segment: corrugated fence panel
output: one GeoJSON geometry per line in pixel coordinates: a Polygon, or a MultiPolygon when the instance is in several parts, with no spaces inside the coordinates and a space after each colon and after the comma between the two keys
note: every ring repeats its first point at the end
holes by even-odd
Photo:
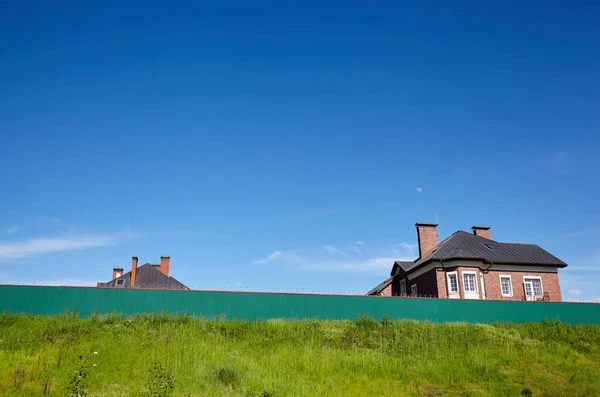
{"type": "Polygon", "coordinates": [[[55,315],[72,311],[85,318],[95,312],[102,314],[114,313],[122,315],[165,313],[176,315],[186,314],[211,318],[222,317],[229,319],[246,319],[251,321],[276,318],[293,319],[352,319],[362,314],[378,319],[386,315],[394,319],[411,319],[438,322],[470,322],[487,323],[496,321],[511,322],[558,320],[571,324],[584,323],[600,324],[600,304],[570,303],[483,301],[355,296],[231,292],[148,290],[35,286],[15,286],[1,285],[0,290],[0,313],[20,313],[38,315],[55,315]]]}

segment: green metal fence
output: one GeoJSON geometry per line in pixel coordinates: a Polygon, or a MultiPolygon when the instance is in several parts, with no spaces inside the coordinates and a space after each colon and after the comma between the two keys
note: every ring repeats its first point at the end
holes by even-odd
{"type": "Polygon", "coordinates": [[[439,322],[468,322],[487,323],[496,321],[511,322],[558,320],[571,324],[584,323],[600,324],[600,304],[532,302],[476,301],[358,296],[230,292],[149,290],[33,286],[15,286],[1,285],[0,290],[0,313],[22,313],[36,315],[55,315],[72,311],[85,318],[95,312],[102,314],[114,313],[124,315],[162,313],[208,317],[223,317],[229,319],[246,319],[251,321],[276,318],[293,319],[352,319],[364,314],[380,320],[385,314],[394,319],[409,319],[439,322]]]}

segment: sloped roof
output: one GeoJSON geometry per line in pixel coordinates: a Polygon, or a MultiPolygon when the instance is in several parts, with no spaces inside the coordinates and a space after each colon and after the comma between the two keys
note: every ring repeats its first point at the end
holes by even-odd
{"type": "Polygon", "coordinates": [[[504,264],[559,267],[564,268],[567,264],[537,245],[533,244],[507,243],[499,242],[481,237],[464,231],[457,231],[442,242],[427,255],[412,262],[395,262],[392,272],[393,276],[395,269],[397,275],[399,267],[406,272],[410,272],[433,261],[466,260],[475,260],[490,264],[504,264]]]}
{"type": "Polygon", "coordinates": [[[367,291],[367,295],[376,295],[380,294],[383,290],[391,284],[394,278],[393,276],[392,276],[387,279],[368,292],[367,291]]]}
{"type": "Polygon", "coordinates": [[[391,272],[390,275],[393,276],[397,275],[400,271],[401,270],[407,271],[413,267],[414,267],[416,261],[395,261],[391,272]]]}
{"type": "MultiPolygon", "coordinates": [[[[134,288],[145,288],[168,289],[190,289],[171,276],[167,276],[158,270],[158,265],[154,265],[147,263],[137,268],[136,277],[134,288]]],[[[129,288],[130,286],[131,271],[115,279],[105,283],[98,282],[97,287],[110,287],[129,288]],[[123,284],[117,285],[117,280],[123,280],[123,284]]]]}

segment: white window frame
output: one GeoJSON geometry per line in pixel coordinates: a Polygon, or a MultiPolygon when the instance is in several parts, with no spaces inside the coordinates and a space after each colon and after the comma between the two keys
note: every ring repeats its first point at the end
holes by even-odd
{"type": "Polygon", "coordinates": [[[478,276],[476,271],[461,271],[461,277],[463,281],[462,286],[463,284],[463,290],[464,298],[467,299],[479,299],[479,295],[478,276]],[[465,275],[473,275],[475,291],[467,291],[465,288],[467,284],[466,282],[465,284],[465,275]]]}
{"type": "Polygon", "coordinates": [[[401,281],[400,279],[400,296],[406,296],[407,293],[406,288],[406,279],[402,279],[401,281]]]}
{"type": "Polygon", "coordinates": [[[411,285],[411,295],[413,296],[417,296],[418,292],[417,291],[417,285],[416,283],[411,285]]]}
{"type": "Polygon", "coordinates": [[[473,271],[462,271],[463,285],[463,290],[465,294],[477,294],[479,290],[478,291],[477,272],[473,271]],[[467,291],[465,287],[466,287],[466,284],[464,278],[465,275],[473,275],[474,277],[474,283],[475,291],[467,291]]]}
{"type": "Polygon", "coordinates": [[[511,275],[506,275],[500,274],[499,276],[500,288],[501,296],[504,297],[513,297],[514,293],[513,290],[512,279],[511,275]],[[503,290],[502,283],[502,279],[508,279],[509,281],[509,290],[510,288],[509,294],[505,294],[503,290]]]}
{"type": "MultiPolygon", "coordinates": [[[[524,274],[523,279],[523,286],[526,300],[532,300],[534,301],[539,299],[543,299],[544,294],[542,278],[539,276],[525,276],[524,274]],[[531,279],[536,279],[540,281],[540,294],[539,296],[535,295],[531,295],[533,299],[528,299],[527,295],[527,291],[525,286],[526,280],[533,280],[531,279]]],[[[532,293],[534,292],[533,289],[533,284],[532,287],[532,293]]]]}
{"type": "Polygon", "coordinates": [[[456,299],[460,298],[460,286],[458,274],[455,270],[454,272],[451,272],[447,273],[448,296],[449,298],[456,299]],[[451,284],[452,286],[450,279],[451,276],[454,276],[456,280],[456,286],[457,290],[455,291],[451,291],[451,284]]]}

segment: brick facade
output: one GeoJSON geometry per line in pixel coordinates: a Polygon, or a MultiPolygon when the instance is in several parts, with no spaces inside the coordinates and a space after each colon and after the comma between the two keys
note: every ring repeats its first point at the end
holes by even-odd
{"type": "Polygon", "coordinates": [[[525,300],[525,292],[523,283],[525,278],[529,276],[541,278],[542,290],[543,294],[548,294],[549,301],[554,302],[561,302],[562,298],[558,275],[558,273],[524,272],[520,272],[494,271],[488,271],[484,276],[487,299],[502,300],[514,300],[516,301],[525,300]],[[510,276],[512,287],[512,296],[507,297],[501,295],[500,275],[510,276]]]}
{"type": "Polygon", "coordinates": [[[393,296],[392,291],[392,283],[389,284],[389,285],[382,290],[381,295],[382,296],[389,297],[393,296]]]}
{"type": "MultiPolygon", "coordinates": [[[[559,280],[558,273],[552,273],[529,271],[499,271],[491,270],[486,272],[480,268],[474,267],[447,267],[445,272],[440,268],[434,269],[412,280],[423,280],[423,284],[427,285],[426,281],[431,279],[427,275],[435,275],[437,288],[434,294],[441,298],[448,298],[447,287],[447,274],[456,272],[458,281],[459,291],[457,298],[462,299],[468,299],[465,295],[463,273],[468,272],[475,273],[475,277],[477,293],[470,298],[492,300],[505,300],[520,301],[525,300],[524,279],[526,277],[541,278],[542,294],[547,296],[547,300],[553,302],[561,302],[562,298],[559,280]],[[512,289],[512,296],[503,296],[501,292],[500,276],[510,276],[512,289]],[[483,290],[482,287],[482,274],[483,276],[483,290]],[[485,291],[485,297],[482,295],[485,291]]],[[[421,294],[420,283],[418,286],[419,294],[421,294]]]]}
{"type": "Polygon", "coordinates": [[[445,298],[447,297],[446,276],[443,268],[436,268],[436,274],[435,272],[436,277],[437,289],[437,296],[440,298],[445,298]]]}

